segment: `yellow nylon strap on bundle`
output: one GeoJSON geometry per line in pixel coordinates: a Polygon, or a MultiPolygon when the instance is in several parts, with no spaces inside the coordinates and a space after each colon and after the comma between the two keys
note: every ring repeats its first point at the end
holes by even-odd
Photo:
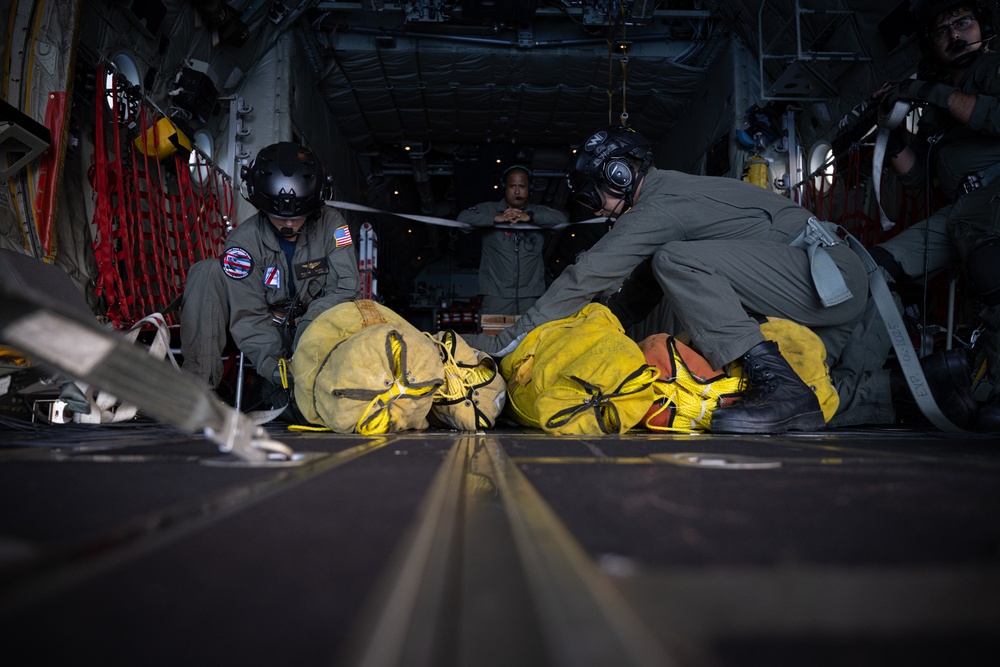
{"type": "Polygon", "coordinates": [[[32,362],[19,351],[5,346],[0,345],[0,363],[21,367],[27,367],[32,365],[32,362]]]}
{"type": "Polygon", "coordinates": [[[406,383],[406,373],[404,369],[404,344],[399,333],[392,330],[388,336],[392,372],[394,379],[388,389],[374,397],[362,413],[354,429],[362,435],[378,435],[399,429],[393,428],[392,409],[397,400],[408,398],[419,399],[433,393],[437,385],[411,386],[406,383]]]}
{"type": "Polygon", "coordinates": [[[654,401],[641,423],[650,430],[687,432],[709,430],[711,417],[715,409],[732,403],[739,397],[741,389],[741,375],[732,377],[723,370],[715,369],[699,354],[674,336],[666,334],[655,334],[639,343],[647,362],[660,370],[660,375],[654,386],[654,401]]]}
{"type": "Polygon", "coordinates": [[[278,361],[277,369],[279,374],[282,389],[289,389],[288,372],[288,361],[281,357],[278,361]]]}

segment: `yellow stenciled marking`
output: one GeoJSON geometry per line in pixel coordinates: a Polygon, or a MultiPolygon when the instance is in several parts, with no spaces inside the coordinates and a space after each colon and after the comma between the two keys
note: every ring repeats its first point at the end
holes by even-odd
{"type": "Polygon", "coordinates": [[[287,427],[289,431],[306,432],[333,432],[329,427],[304,425],[298,424],[292,424],[287,427]]]}
{"type": "MultiPolygon", "coordinates": [[[[663,457],[675,456],[671,454],[659,453],[654,453],[644,457],[513,457],[512,460],[519,465],[597,464],[612,465],[659,465],[665,463],[672,463],[676,461],[659,460],[663,457]]],[[[845,460],[841,458],[823,458],[819,459],[803,458],[781,458],[780,462],[793,465],[800,464],[842,465],[845,460]]],[[[699,462],[702,466],[721,465],[729,461],[726,455],[704,454],[704,459],[699,462]]],[[[775,459],[771,459],[772,464],[775,459]]]]}
{"type": "Polygon", "coordinates": [[[517,464],[539,464],[543,465],[552,464],[611,464],[632,465],[643,464],[648,465],[656,462],[647,457],[514,457],[512,460],[517,464]]]}

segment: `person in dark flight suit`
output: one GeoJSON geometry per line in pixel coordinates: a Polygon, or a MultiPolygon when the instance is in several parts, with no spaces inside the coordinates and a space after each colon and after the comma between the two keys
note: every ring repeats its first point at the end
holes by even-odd
{"type": "Polygon", "coordinates": [[[871,255],[896,281],[922,276],[958,263],[963,267],[969,291],[981,301],[982,341],[993,394],[975,417],[976,429],[1000,433],[1000,233],[1000,111],[1000,55],[987,47],[995,35],[992,18],[980,1],[926,0],[917,9],[921,30],[919,37],[923,58],[918,68],[918,79],[909,79],[880,91],[885,109],[901,101],[923,106],[918,133],[908,141],[901,127],[892,132],[885,152],[905,186],[925,187],[933,177],[950,201],[932,215],[871,249],[871,255]]]}

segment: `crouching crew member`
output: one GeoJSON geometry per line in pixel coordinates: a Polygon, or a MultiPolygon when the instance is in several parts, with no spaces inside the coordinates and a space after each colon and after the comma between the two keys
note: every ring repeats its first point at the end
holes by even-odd
{"type": "Polygon", "coordinates": [[[324,169],[311,151],[293,142],[281,142],[264,147],[241,175],[245,186],[242,194],[259,212],[236,226],[227,237],[223,257],[195,263],[189,270],[182,303],[180,335],[184,369],[216,386],[222,373],[222,355],[228,329],[237,347],[247,356],[260,376],[281,386],[283,361],[290,359],[298,336],[312,320],[330,307],[357,298],[360,283],[357,259],[348,225],[340,213],[324,204],[326,181],[324,169]]]}
{"type": "Polygon", "coordinates": [[[613,126],[594,133],[582,147],[569,181],[576,200],[598,213],[616,221],[614,228],[561,274],[518,323],[495,336],[466,336],[472,345],[498,356],[511,351],[526,332],[545,322],[572,315],[605,290],[616,288],[646,260],[675,317],[691,336],[694,346],[716,367],[741,360],[750,385],[742,403],[713,412],[713,432],[764,433],[819,429],[826,425],[815,393],[796,375],[774,342],[765,339],[753,314],[782,317],[812,328],[826,344],[828,364],[835,360],[858,323],[867,303],[868,285],[865,269],[854,251],[827,232],[829,246],[818,250],[829,258],[826,274],[815,278],[806,244],[796,241],[807,227],[810,213],[787,198],[739,180],[693,175],[653,167],[651,145],[633,129],[613,126]]]}

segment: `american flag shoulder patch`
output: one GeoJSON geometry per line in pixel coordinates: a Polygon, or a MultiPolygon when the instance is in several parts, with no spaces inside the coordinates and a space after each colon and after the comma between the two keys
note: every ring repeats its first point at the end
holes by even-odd
{"type": "Polygon", "coordinates": [[[349,227],[345,225],[339,227],[334,230],[334,236],[336,247],[340,247],[347,246],[352,244],[352,239],[349,227]]]}

